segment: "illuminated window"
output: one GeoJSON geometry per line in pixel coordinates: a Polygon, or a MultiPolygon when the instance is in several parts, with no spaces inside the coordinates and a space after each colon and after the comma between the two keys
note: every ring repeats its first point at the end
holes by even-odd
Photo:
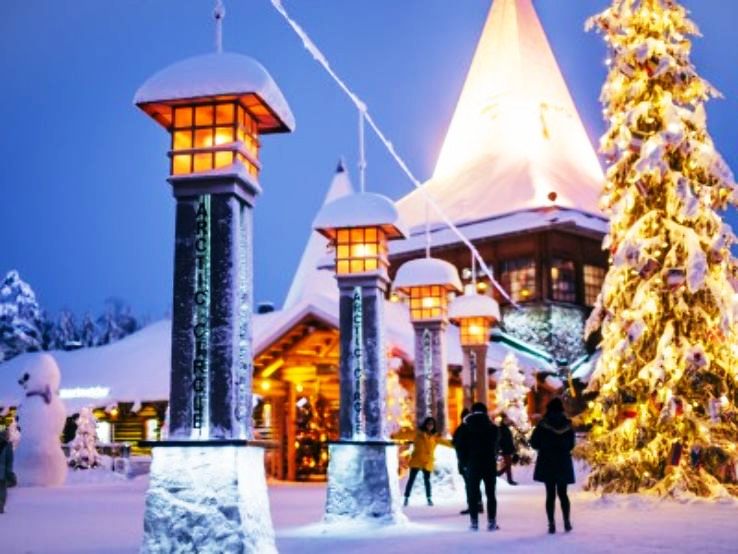
{"type": "Polygon", "coordinates": [[[241,162],[251,175],[258,176],[258,167],[254,162],[258,157],[259,142],[257,136],[257,127],[251,115],[235,101],[174,107],[174,122],[172,132],[172,154],[171,171],[173,175],[180,175],[211,170],[229,166],[236,161],[241,162]]]}
{"type": "Polygon", "coordinates": [[[461,345],[482,345],[488,343],[488,336],[490,321],[488,318],[480,317],[461,318],[461,345]]]}
{"type": "Polygon", "coordinates": [[[145,420],[145,440],[150,441],[155,441],[159,439],[160,428],[158,419],[154,418],[145,420]]]}
{"type": "Polygon", "coordinates": [[[553,258],[551,265],[550,272],[552,288],[552,299],[561,302],[575,303],[577,299],[576,290],[576,270],[574,262],[570,260],[564,260],[553,258]]]}
{"type": "Polygon", "coordinates": [[[387,250],[385,234],[382,230],[375,227],[363,228],[339,229],[336,235],[335,243],[336,257],[336,273],[341,274],[361,273],[375,271],[387,265],[387,250]]]}
{"type": "Polygon", "coordinates": [[[96,435],[99,442],[104,444],[108,444],[112,442],[112,423],[105,421],[98,421],[96,427],[96,435]]]}
{"type": "Polygon", "coordinates": [[[606,272],[605,268],[589,265],[584,265],[584,298],[586,306],[593,306],[595,303],[603,284],[606,272]]]}
{"type": "Polygon", "coordinates": [[[448,296],[446,287],[438,285],[426,286],[411,287],[409,290],[409,302],[411,313],[411,317],[413,321],[432,319],[439,319],[445,317],[447,311],[448,301],[448,296]]]}
{"type": "Polygon", "coordinates": [[[515,302],[519,302],[534,299],[536,295],[536,270],[535,261],[531,258],[523,258],[521,259],[507,261],[502,263],[501,284],[515,302]]]}

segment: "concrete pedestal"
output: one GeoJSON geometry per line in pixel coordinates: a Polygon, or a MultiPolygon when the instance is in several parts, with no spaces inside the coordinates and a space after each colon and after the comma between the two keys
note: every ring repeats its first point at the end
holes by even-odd
{"type": "Polygon", "coordinates": [[[264,470],[264,451],[261,447],[232,445],[216,446],[193,446],[154,447],[149,489],[146,495],[146,507],[142,553],[200,553],[207,552],[268,554],[276,552],[264,470]]]}
{"type": "Polygon", "coordinates": [[[446,322],[436,322],[414,323],[415,335],[415,367],[414,371],[416,398],[416,424],[419,429],[425,418],[431,416],[436,420],[437,430],[441,435],[445,435],[449,432],[448,425],[448,375],[445,342],[445,336],[446,322]]]}
{"type": "Polygon", "coordinates": [[[405,522],[406,518],[402,513],[398,474],[398,455],[397,446],[391,443],[351,441],[329,444],[330,457],[328,471],[329,478],[327,492],[325,522],[330,524],[350,520],[366,520],[387,524],[405,522]]]}

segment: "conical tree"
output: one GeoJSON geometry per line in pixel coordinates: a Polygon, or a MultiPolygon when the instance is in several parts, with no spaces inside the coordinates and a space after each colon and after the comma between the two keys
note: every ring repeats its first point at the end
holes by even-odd
{"type": "Polygon", "coordinates": [[[530,457],[528,438],[531,428],[527,408],[527,399],[530,389],[525,383],[525,376],[520,367],[518,360],[514,354],[510,353],[504,359],[502,369],[496,385],[496,403],[497,411],[507,417],[511,424],[511,430],[517,451],[528,461],[530,457]]]}
{"type": "Polygon", "coordinates": [[[673,0],[614,0],[611,7],[590,20],[604,36],[610,50],[609,73],[601,97],[609,128],[600,143],[609,165],[601,206],[610,216],[610,229],[603,245],[611,251],[611,265],[598,302],[587,325],[587,332],[602,328],[602,354],[589,387],[600,392],[584,417],[592,425],[588,441],[579,450],[591,467],[588,485],[609,492],[632,492],[649,489],[664,495],[689,492],[702,496],[738,492],[734,470],[738,443],[737,395],[738,356],[734,291],[736,264],[729,249],[736,239],[719,214],[737,200],[734,179],[707,132],[704,102],[719,94],[699,76],[690,61],[691,37],[699,33],[683,7],[673,0]]]}
{"type": "Polygon", "coordinates": [[[88,469],[96,467],[101,464],[102,459],[97,451],[96,446],[97,439],[96,430],[97,421],[91,409],[83,407],[80,411],[77,422],[77,429],[75,437],[70,444],[69,465],[76,469],[88,469]]]}

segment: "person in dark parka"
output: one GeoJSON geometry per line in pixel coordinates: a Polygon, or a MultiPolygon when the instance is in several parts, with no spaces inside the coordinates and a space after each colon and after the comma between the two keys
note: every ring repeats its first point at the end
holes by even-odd
{"type": "Polygon", "coordinates": [[[504,413],[498,425],[500,433],[500,449],[503,459],[503,466],[498,470],[497,475],[500,476],[506,473],[507,479],[509,484],[515,486],[518,484],[512,477],[512,467],[517,455],[512,432],[510,429],[511,422],[504,413]]]}
{"type": "MultiPolygon", "coordinates": [[[[466,487],[467,475],[466,468],[462,465],[458,450],[458,440],[460,431],[467,416],[469,416],[471,412],[468,408],[464,408],[460,415],[460,423],[453,435],[452,442],[457,453],[458,467],[459,474],[461,475],[464,480],[466,487]]],[[[478,508],[478,513],[483,513],[483,506],[481,502],[481,492],[479,496],[480,501],[478,508]]],[[[470,511],[468,507],[460,512],[461,515],[466,515],[470,514],[470,511]]]]}
{"type": "Polygon", "coordinates": [[[498,429],[490,419],[488,415],[486,406],[482,403],[475,403],[472,407],[472,413],[465,418],[464,424],[460,427],[456,442],[457,452],[460,466],[465,468],[466,473],[467,501],[470,512],[471,524],[470,528],[474,531],[478,530],[478,507],[481,501],[480,482],[484,482],[487,501],[488,530],[493,531],[499,529],[496,520],[497,505],[496,500],[496,462],[498,447],[498,429]]]}
{"type": "Polygon", "coordinates": [[[0,514],[5,513],[5,505],[7,497],[7,488],[14,485],[13,462],[13,446],[7,439],[7,431],[3,429],[0,433],[0,514]]]}
{"type": "Polygon", "coordinates": [[[568,532],[572,530],[570,519],[570,503],[567,493],[567,486],[575,482],[574,470],[571,454],[575,444],[575,435],[570,421],[564,413],[563,403],[560,398],[553,398],[548,403],[546,413],[534,430],[531,439],[531,446],[538,451],[534,474],[534,480],[545,483],[546,489],[546,510],[549,526],[549,533],[555,533],[554,511],[556,495],[558,495],[563,515],[565,531],[568,532]]]}

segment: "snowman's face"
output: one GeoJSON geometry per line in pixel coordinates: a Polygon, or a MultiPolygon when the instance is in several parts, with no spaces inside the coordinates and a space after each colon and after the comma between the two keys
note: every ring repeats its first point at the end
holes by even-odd
{"type": "Polygon", "coordinates": [[[58,390],[60,383],[60,373],[54,358],[47,354],[42,354],[31,363],[27,364],[24,372],[20,375],[19,383],[27,393],[32,392],[43,392],[47,390],[54,392],[58,390]]]}

